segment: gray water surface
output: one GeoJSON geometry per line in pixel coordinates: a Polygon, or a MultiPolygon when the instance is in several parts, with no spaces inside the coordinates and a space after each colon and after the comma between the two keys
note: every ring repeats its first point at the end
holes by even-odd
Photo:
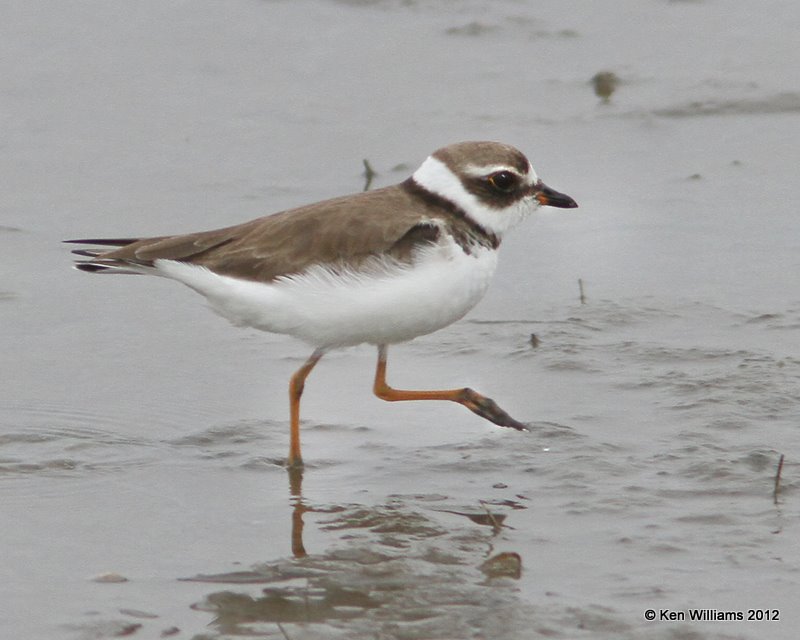
{"type": "Polygon", "coordinates": [[[615,2],[266,2],[57,2],[8,0],[0,26],[0,238],[4,247],[0,284],[0,624],[4,637],[88,639],[121,637],[346,639],[701,638],[795,638],[800,590],[797,495],[800,448],[800,239],[796,192],[800,113],[800,8],[793,2],[622,0],[615,2]],[[288,445],[288,378],[310,351],[289,338],[234,329],[205,309],[201,298],[171,282],[144,278],[98,278],[72,271],[63,238],[167,234],[217,227],[362,188],[365,157],[378,172],[375,187],[402,180],[435,148],[462,139],[504,140],[524,149],[545,181],[579,201],[579,210],[544,210],[504,240],[500,268],[487,298],[461,323],[392,350],[389,379],[399,387],[475,387],[532,427],[529,434],[497,428],[459,407],[440,403],[384,403],[371,395],[374,349],[356,348],[328,354],[309,379],[303,400],[305,475],[290,478],[282,465],[288,445]],[[780,620],[691,621],[694,609],[775,617],[780,620]],[[620,83],[605,104],[589,80],[601,70],[615,73],[620,83]],[[785,455],[779,492],[773,495],[779,455],[785,455]]]}

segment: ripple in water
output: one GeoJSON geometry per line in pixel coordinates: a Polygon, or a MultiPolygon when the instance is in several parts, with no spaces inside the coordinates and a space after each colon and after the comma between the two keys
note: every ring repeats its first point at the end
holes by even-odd
{"type": "Polygon", "coordinates": [[[127,468],[148,465],[154,454],[149,450],[155,445],[141,438],[123,435],[125,426],[117,417],[61,407],[42,407],[7,407],[2,409],[0,419],[6,430],[0,437],[0,481],[6,481],[27,479],[32,480],[43,477],[78,478],[97,473],[113,473],[127,468]]]}

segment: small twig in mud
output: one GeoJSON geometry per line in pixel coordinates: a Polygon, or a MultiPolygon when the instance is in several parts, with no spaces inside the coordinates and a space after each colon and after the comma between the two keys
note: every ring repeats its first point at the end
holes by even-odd
{"type": "Polygon", "coordinates": [[[371,166],[367,159],[363,159],[364,170],[365,184],[363,190],[365,192],[369,190],[371,186],[372,182],[374,178],[377,174],[371,166]]]}
{"type": "Polygon", "coordinates": [[[586,298],[584,288],[584,284],[583,280],[579,278],[578,280],[579,292],[579,297],[581,305],[586,304],[586,298]]]}
{"type": "Polygon", "coordinates": [[[286,640],[291,640],[290,636],[287,633],[283,627],[280,622],[276,622],[277,625],[283,636],[286,640]]]}
{"type": "Polygon", "coordinates": [[[479,502],[486,512],[489,520],[492,526],[493,530],[495,534],[501,531],[503,526],[495,517],[491,512],[486,504],[482,499],[479,502]]]}
{"type": "Polygon", "coordinates": [[[784,463],[784,454],[781,454],[779,460],[776,472],[774,484],[773,497],[774,504],[778,505],[778,496],[780,488],[780,483],[783,465],[784,463]]]}

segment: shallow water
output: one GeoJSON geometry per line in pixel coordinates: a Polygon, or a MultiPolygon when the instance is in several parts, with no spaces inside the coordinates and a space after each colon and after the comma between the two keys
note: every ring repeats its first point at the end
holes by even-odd
{"type": "Polygon", "coordinates": [[[800,592],[797,461],[800,448],[800,258],[794,189],[800,116],[796,42],[800,11],[793,2],[625,1],[601,5],[581,2],[237,2],[9,3],[0,31],[1,234],[6,256],[0,280],[0,505],[0,625],[11,638],[349,638],[794,638],[800,592]],[[291,479],[281,465],[288,443],[286,383],[309,349],[286,338],[233,329],[207,311],[194,293],[155,279],[89,277],[71,270],[61,238],[169,233],[216,227],[362,187],[362,158],[378,170],[377,185],[400,181],[433,148],[468,137],[503,139],[527,151],[545,182],[577,198],[580,210],[543,212],[504,241],[500,270],[485,300],[461,323],[392,350],[388,379],[399,386],[429,388],[470,384],[531,425],[529,434],[496,428],[454,405],[380,402],[370,394],[375,355],[368,347],[331,353],[314,370],[303,398],[305,475],[291,479]],[[658,612],[779,610],[780,621],[646,621],[645,610],[658,612]],[[607,105],[594,94],[589,79],[607,69],[621,80],[607,105]],[[777,495],[774,480],[780,454],[786,455],[777,495]]]}

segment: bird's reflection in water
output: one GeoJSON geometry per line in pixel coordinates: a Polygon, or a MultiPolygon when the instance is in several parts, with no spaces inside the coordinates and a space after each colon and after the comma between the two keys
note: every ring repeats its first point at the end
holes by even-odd
{"type": "Polygon", "coordinates": [[[308,509],[305,505],[302,495],[303,467],[289,467],[288,470],[290,494],[290,499],[292,506],[291,541],[291,545],[292,553],[295,558],[303,558],[307,556],[303,541],[303,532],[304,526],[303,515],[308,509]]]}
{"type": "MultiPolygon", "coordinates": [[[[508,527],[503,522],[510,513],[496,513],[496,504],[484,503],[471,509],[449,509],[445,495],[392,496],[383,504],[368,506],[362,504],[309,506],[302,496],[303,470],[289,470],[292,556],[259,564],[247,571],[197,576],[189,580],[229,585],[223,590],[210,593],[192,608],[214,614],[211,625],[221,637],[239,635],[279,637],[338,637],[343,633],[349,638],[374,638],[378,627],[390,634],[396,625],[413,624],[423,637],[470,637],[478,624],[490,638],[493,625],[515,626],[520,613],[515,580],[520,577],[521,558],[514,552],[493,553],[496,541],[508,527]],[[303,541],[304,515],[312,512],[321,518],[316,526],[332,535],[331,548],[321,553],[308,554],[303,541]],[[441,512],[463,517],[464,525],[454,524],[434,515],[441,512]]],[[[530,623],[520,623],[520,632],[530,623]]]]}

